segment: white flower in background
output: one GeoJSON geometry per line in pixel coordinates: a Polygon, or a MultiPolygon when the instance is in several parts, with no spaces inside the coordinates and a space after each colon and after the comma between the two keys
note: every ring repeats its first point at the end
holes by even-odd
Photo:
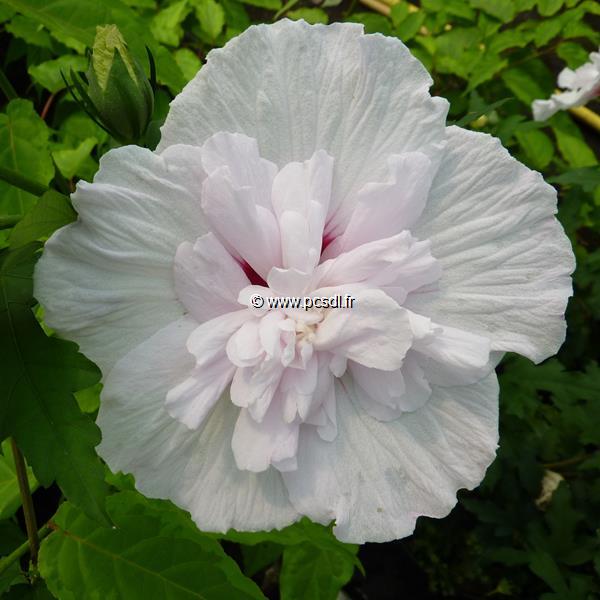
{"type": "Polygon", "coordinates": [[[548,100],[536,100],[531,104],[535,121],[542,121],[548,119],[561,110],[582,106],[594,98],[600,96],[600,52],[592,52],[589,56],[590,61],[575,69],[565,68],[559,74],[557,82],[559,87],[568,91],[554,93],[548,100]]]}
{"type": "Polygon", "coordinates": [[[72,198],[80,219],[52,235],[37,269],[35,294],[45,307],[47,324],[78,343],[105,373],[99,422],[104,437],[98,451],[112,469],[134,473],[139,490],[152,497],[168,498],[189,511],[200,528],[212,531],[278,529],[306,515],[320,523],[335,521],[338,538],[353,542],[392,540],[412,533],[418,515],[444,517],[456,503],[456,489],[476,487],[497,450],[498,383],[493,368],[505,351],[516,351],[538,362],[556,351],[565,336],[564,310],[571,291],[572,251],[555,214],[557,193],[537,174],[516,161],[490,136],[445,125],[447,101],[429,96],[430,76],[398,39],[364,34],[360,25],[310,26],[303,22],[283,21],[257,26],[210,54],[206,65],[172,104],[157,152],[129,145],[105,154],[93,183],[80,182],[72,198]],[[269,296],[353,294],[355,308],[319,310],[258,310],[248,305],[253,293],[269,296]]]}

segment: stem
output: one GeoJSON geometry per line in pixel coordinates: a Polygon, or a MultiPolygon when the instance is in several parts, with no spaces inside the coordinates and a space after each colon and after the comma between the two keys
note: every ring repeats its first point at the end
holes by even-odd
{"type": "Polygon", "coordinates": [[[17,224],[21,220],[23,215],[0,215],[0,230],[10,228],[17,224]]]}
{"type": "Polygon", "coordinates": [[[41,113],[40,116],[42,120],[45,120],[56,95],[55,93],[52,93],[48,98],[45,103],[41,113]]]}
{"type": "Polygon", "coordinates": [[[553,470],[571,466],[575,465],[594,455],[592,454],[587,454],[583,453],[568,459],[563,460],[551,463],[544,463],[542,466],[546,469],[553,470]]]}
{"type": "Polygon", "coordinates": [[[39,548],[39,542],[36,519],[25,463],[23,456],[17,446],[13,437],[11,441],[12,450],[20,492],[28,539],[28,543],[30,550],[31,560],[33,564],[37,564],[37,560],[39,548]]]}
{"type": "Polygon", "coordinates": [[[22,190],[37,196],[43,195],[48,189],[47,187],[22,175],[15,171],[0,166],[0,179],[22,190]]]}
{"type": "MultiPolygon", "coordinates": [[[[15,562],[28,552],[29,548],[29,542],[27,541],[17,548],[10,554],[0,559],[0,576],[15,562]]],[[[53,530],[47,526],[43,526],[37,533],[37,535],[40,540],[47,536],[53,530]]]]}
{"type": "Polygon", "coordinates": [[[2,70],[0,68],[0,88],[3,92],[6,97],[9,101],[18,98],[18,94],[2,70]]]}

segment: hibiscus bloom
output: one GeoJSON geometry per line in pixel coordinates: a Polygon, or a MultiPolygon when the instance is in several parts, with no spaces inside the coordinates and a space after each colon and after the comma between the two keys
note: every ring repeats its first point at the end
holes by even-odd
{"type": "Polygon", "coordinates": [[[559,73],[557,82],[559,87],[568,91],[553,93],[549,100],[533,100],[532,108],[535,121],[542,121],[548,119],[561,110],[582,106],[594,98],[600,96],[600,52],[592,52],[589,56],[590,61],[575,69],[565,68],[559,73]]]}
{"type": "Polygon", "coordinates": [[[365,34],[356,24],[315,25],[286,21],[253,27],[209,56],[206,65],[173,102],[156,152],[130,145],[106,153],[93,183],[80,182],[72,198],[80,219],[52,235],[37,268],[35,294],[46,309],[47,324],[79,345],[103,369],[104,383],[98,422],[104,436],[98,451],[112,469],[133,473],[139,490],[152,497],[167,498],[189,511],[200,529],[212,531],[280,529],[305,515],[323,524],[335,521],[334,533],[345,542],[386,541],[411,534],[418,516],[444,517],[454,506],[458,488],[478,486],[495,455],[498,436],[498,387],[494,366],[505,351],[516,351],[538,362],[556,351],[565,336],[564,309],[571,292],[572,251],[555,214],[557,193],[541,177],[512,158],[494,137],[445,125],[448,102],[429,96],[430,76],[398,39],[365,34]],[[264,297],[353,295],[354,308],[303,309],[254,309],[250,299],[257,293],[264,297]]]}

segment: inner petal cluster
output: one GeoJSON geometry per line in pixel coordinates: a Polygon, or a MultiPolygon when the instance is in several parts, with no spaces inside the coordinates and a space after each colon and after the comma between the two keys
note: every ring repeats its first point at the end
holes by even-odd
{"type": "Polygon", "coordinates": [[[186,343],[196,362],[190,375],[167,393],[166,404],[169,413],[190,428],[200,428],[217,401],[230,402],[241,408],[231,443],[238,468],[260,473],[272,466],[284,472],[297,469],[298,438],[306,428],[314,428],[322,440],[331,441],[337,436],[335,382],[351,377],[366,411],[379,420],[391,420],[425,405],[431,393],[430,383],[454,385],[476,382],[490,370],[490,341],[483,337],[439,325],[402,307],[409,295],[434,287],[442,272],[426,240],[418,240],[409,232],[424,208],[436,168],[425,154],[416,152],[389,156],[389,181],[368,183],[352,198],[344,198],[344,205],[353,207],[344,218],[329,208],[341,204],[331,199],[335,167],[333,158],[321,149],[305,162],[292,162],[280,168],[260,157],[256,141],[243,135],[218,133],[202,147],[202,161],[206,176],[202,184],[201,203],[210,231],[193,242],[187,241],[178,246],[174,264],[175,287],[178,298],[198,324],[186,343]],[[326,297],[340,294],[354,297],[350,308],[255,308],[251,297],[326,297]]]}

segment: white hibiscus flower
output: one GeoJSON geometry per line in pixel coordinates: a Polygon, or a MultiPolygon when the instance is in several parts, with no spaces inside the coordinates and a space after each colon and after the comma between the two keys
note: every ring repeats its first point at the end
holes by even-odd
{"type": "Polygon", "coordinates": [[[600,96],[600,52],[592,52],[589,56],[590,61],[575,69],[565,68],[559,73],[557,82],[559,87],[567,91],[554,93],[548,100],[533,100],[532,108],[535,121],[542,121],[548,119],[561,110],[582,106],[594,98],[600,96]]]}
{"type": "Polygon", "coordinates": [[[78,343],[105,373],[99,421],[104,436],[98,451],[112,469],[134,473],[139,490],[152,497],[168,498],[189,511],[200,528],[211,531],[280,529],[305,515],[325,525],[335,519],[335,534],[345,542],[386,541],[411,534],[418,516],[444,517],[456,503],[456,489],[476,487],[494,457],[498,438],[498,386],[493,367],[505,351],[516,351],[538,362],[556,351],[565,336],[564,308],[571,293],[572,251],[556,218],[556,193],[541,177],[512,158],[493,137],[445,125],[447,101],[429,96],[430,76],[399,40],[364,33],[360,25],[310,26],[301,21],[255,26],[208,57],[207,63],[172,104],[157,152],[129,145],[105,154],[93,183],[80,182],[72,198],[80,219],[52,235],[37,269],[35,294],[45,307],[47,324],[78,343]],[[354,308],[315,310],[254,309],[248,303],[255,292],[267,296],[354,295],[354,308]]]}

